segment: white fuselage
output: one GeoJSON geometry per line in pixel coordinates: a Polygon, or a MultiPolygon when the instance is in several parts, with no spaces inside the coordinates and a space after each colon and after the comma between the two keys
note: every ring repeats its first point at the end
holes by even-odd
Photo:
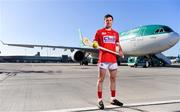
{"type": "Polygon", "coordinates": [[[154,54],[162,52],[170,48],[176,44],[179,40],[179,35],[175,32],[170,32],[172,33],[168,33],[152,35],[137,37],[129,36],[125,36],[120,38],[120,43],[123,51],[125,55],[139,56],[143,55],[154,54]]]}

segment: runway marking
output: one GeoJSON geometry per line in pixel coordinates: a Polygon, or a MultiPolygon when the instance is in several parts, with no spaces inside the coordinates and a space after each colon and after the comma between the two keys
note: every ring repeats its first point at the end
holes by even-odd
{"type": "MultiPolygon", "coordinates": [[[[175,100],[161,101],[150,102],[138,103],[126,104],[123,106],[122,107],[110,105],[109,106],[105,106],[105,109],[111,109],[122,108],[133,107],[146,106],[161,105],[169,104],[180,103],[180,98],[179,100],[175,100]]],[[[96,107],[98,106],[94,107],[88,107],[80,108],[66,109],[55,110],[49,111],[50,110],[46,111],[39,111],[42,112],[75,112],[90,111],[95,111],[100,110],[96,107]]]]}

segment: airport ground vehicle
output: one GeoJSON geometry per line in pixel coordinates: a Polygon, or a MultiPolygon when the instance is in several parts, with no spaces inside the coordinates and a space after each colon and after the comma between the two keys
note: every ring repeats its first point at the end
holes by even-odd
{"type": "Polygon", "coordinates": [[[158,57],[153,57],[153,56],[150,58],[148,58],[144,56],[140,56],[136,57],[135,56],[133,57],[128,57],[128,64],[127,62],[128,66],[135,67],[141,67],[145,68],[150,67],[154,67],[165,66],[166,64],[162,61],[164,60],[158,59],[156,58],[158,57]]]}
{"type": "Polygon", "coordinates": [[[142,67],[147,68],[149,65],[148,59],[147,61],[145,58],[141,57],[129,57],[128,60],[128,66],[135,67],[141,66],[142,67]]]}

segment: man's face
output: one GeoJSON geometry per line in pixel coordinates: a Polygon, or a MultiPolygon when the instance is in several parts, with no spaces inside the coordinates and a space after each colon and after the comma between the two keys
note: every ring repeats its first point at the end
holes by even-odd
{"type": "Polygon", "coordinates": [[[111,28],[112,27],[112,23],[113,21],[111,17],[107,17],[109,18],[105,18],[104,23],[106,28],[111,28]]]}

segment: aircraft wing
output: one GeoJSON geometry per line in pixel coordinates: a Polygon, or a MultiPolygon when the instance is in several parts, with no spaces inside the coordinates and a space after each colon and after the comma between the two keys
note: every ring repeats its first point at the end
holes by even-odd
{"type": "Polygon", "coordinates": [[[22,47],[31,48],[40,47],[42,50],[44,47],[48,48],[52,48],[54,50],[58,48],[59,49],[63,49],[67,50],[68,49],[73,51],[73,50],[77,49],[78,50],[82,50],[88,52],[98,52],[98,49],[96,49],[89,47],[76,47],[64,46],[60,46],[46,45],[41,45],[27,44],[13,44],[5,43],[2,41],[1,41],[3,45],[13,46],[22,47]]]}

